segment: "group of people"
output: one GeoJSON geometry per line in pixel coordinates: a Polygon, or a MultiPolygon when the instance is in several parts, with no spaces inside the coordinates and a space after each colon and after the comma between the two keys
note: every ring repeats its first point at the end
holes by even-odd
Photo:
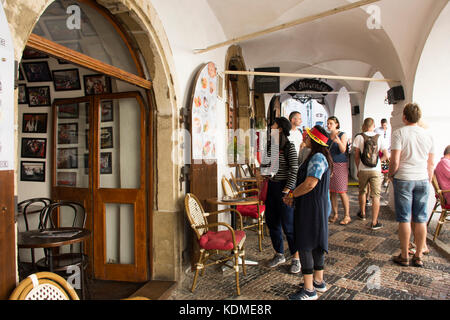
{"type": "MultiPolygon", "coordinates": [[[[266,202],[266,220],[275,254],[268,264],[269,267],[276,267],[286,261],[284,250],[283,232],[286,238],[291,256],[290,273],[302,272],[304,281],[300,286],[300,290],[289,296],[290,300],[317,300],[317,292],[323,292],[327,290],[323,277],[325,253],[328,253],[328,223],[334,223],[338,218],[338,193],[344,208],[344,216],[339,224],[346,225],[351,221],[349,201],[347,192],[349,169],[349,139],[346,134],[340,130],[339,120],[333,116],[328,118],[327,130],[317,124],[311,129],[305,128],[306,136],[298,128],[302,122],[300,112],[294,112],[289,115],[289,120],[283,117],[276,118],[271,126],[271,137],[268,143],[268,158],[275,151],[279,151],[269,164],[272,174],[268,177],[268,188],[266,202]]],[[[433,172],[434,143],[431,136],[418,124],[421,116],[420,108],[415,104],[407,104],[403,112],[403,121],[405,126],[397,130],[391,135],[387,128],[387,121],[382,120],[382,126],[376,129],[374,120],[370,118],[365,119],[362,128],[362,133],[356,136],[353,143],[355,164],[358,170],[360,212],[357,217],[364,220],[366,216],[366,203],[367,193],[372,197],[372,220],[368,228],[378,231],[382,226],[378,219],[382,181],[381,162],[390,158],[390,163],[388,176],[394,187],[395,208],[399,229],[399,235],[401,246],[401,254],[392,258],[394,262],[403,265],[409,265],[410,241],[412,228],[416,250],[413,253],[412,262],[414,266],[423,266],[422,254],[428,250],[425,245],[428,191],[433,172]]],[[[450,146],[448,161],[444,164],[450,166],[450,146]]]]}

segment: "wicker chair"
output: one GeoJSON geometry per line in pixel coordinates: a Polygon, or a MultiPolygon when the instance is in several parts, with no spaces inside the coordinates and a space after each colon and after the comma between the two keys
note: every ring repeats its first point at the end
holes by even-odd
{"type": "Polygon", "coordinates": [[[262,252],[262,242],[264,238],[264,229],[265,219],[264,221],[265,207],[263,201],[261,201],[260,193],[259,189],[251,189],[240,191],[234,189],[231,183],[228,178],[222,177],[222,185],[225,195],[231,197],[239,197],[246,194],[253,194],[256,199],[259,199],[258,204],[254,205],[240,205],[236,206],[236,210],[245,218],[257,219],[256,223],[246,225],[243,229],[250,229],[258,233],[258,239],[259,251],[262,252]]]}
{"type": "Polygon", "coordinates": [[[450,190],[441,190],[435,175],[433,174],[432,183],[435,193],[436,198],[436,202],[429,219],[427,224],[428,226],[435,212],[441,212],[439,220],[436,226],[435,232],[433,237],[433,241],[435,241],[437,237],[440,233],[442,226],[447,220],[446,219],[450,211],[450,204],[447,203],[445,198],[444,193],[450,193],[450,190]],[[439,207],[442,209],[440,211],[436,209],[439,207]]]}
{"type": "Polygon", "coordinates": [[[242,217],[238,211],[233,209],[227,209],[214,212],[206,213],[197,197],[189,192],[185,198],[185,207],[188,220],[197,238],[200,249],[200,256],[197,263],[191,291],[194,292],[199,273],[201,269],[203,275],[206,267],[213,265],[222,264],[229,266],[225,262],[234,259],[234,264],[236,283],[236,287],[237,295],[240,295],[239,278],[239,257],[242,257],[242,264],[243,274],[246,275],[244,242],[246,238],[246,234],[243,230],[242,223],[242,217]],[[216,215],[224,212],[234,212],[240,219],[240,230],[234,230],[229,224],[222,222],[212,223],[208,223],[207,218],[212,215],[216,215]],[[223,226],[228,229],[224,231],[210,231],[209,228],[223,226]],[[205,264],[210,258],[213,262],[205,264]],[[217,258],[218,253],[222,256],[217,258]]]}
{"type": "Polygon", "coordinates": [[[18,286],[14,290],[8,300],[79,300],[79,298],[75,291],[65,279],[55,273],[45,272],[39,272],[29,276],[20,282],[18,286]]]}

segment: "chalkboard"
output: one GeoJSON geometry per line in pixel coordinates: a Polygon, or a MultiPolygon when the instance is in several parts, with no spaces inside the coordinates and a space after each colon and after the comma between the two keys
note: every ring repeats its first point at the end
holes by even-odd
{"type": "MultiPolygon", "coordinates": [[[[254,76],[254,91],[258,93],[280,93],[280,76],[254,76]]],[[[254,71],[257,72],[273,72],[280,73],[280,67],[268,67],[266,68],[255,68],[254,71]]]]}

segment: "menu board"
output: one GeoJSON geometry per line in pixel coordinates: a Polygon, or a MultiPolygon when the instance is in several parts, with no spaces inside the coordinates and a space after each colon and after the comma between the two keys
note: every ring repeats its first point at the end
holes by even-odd
{"type": "Polygon", "coordinates": [[[0,4],[0,87],[0,170],[14,170],[14,87],[14,49],[9,28],[1,1],[0,4]]]}
{"type": "Polygon", "coordinates": [[[192,159],[216,160],[216,146],[217,124],[217,70],[214,62],[209,62],[198,73],[193,93],[192,110],[192,159]]]}

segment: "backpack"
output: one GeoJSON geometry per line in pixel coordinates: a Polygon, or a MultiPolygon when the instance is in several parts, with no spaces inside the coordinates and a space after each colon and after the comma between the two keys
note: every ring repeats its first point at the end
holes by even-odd
{"type": "Polygon", "coordinates": [[[376,133],[376,135],[371,137],[366,135],[367,134],[362,134],[364,141],[364,145],[363,150],[361,153],[361,161],[365,166],[370,167],[372,168],[377,166],[379,154],[378,151],[378,139],[380,135],[376,133]]]}

